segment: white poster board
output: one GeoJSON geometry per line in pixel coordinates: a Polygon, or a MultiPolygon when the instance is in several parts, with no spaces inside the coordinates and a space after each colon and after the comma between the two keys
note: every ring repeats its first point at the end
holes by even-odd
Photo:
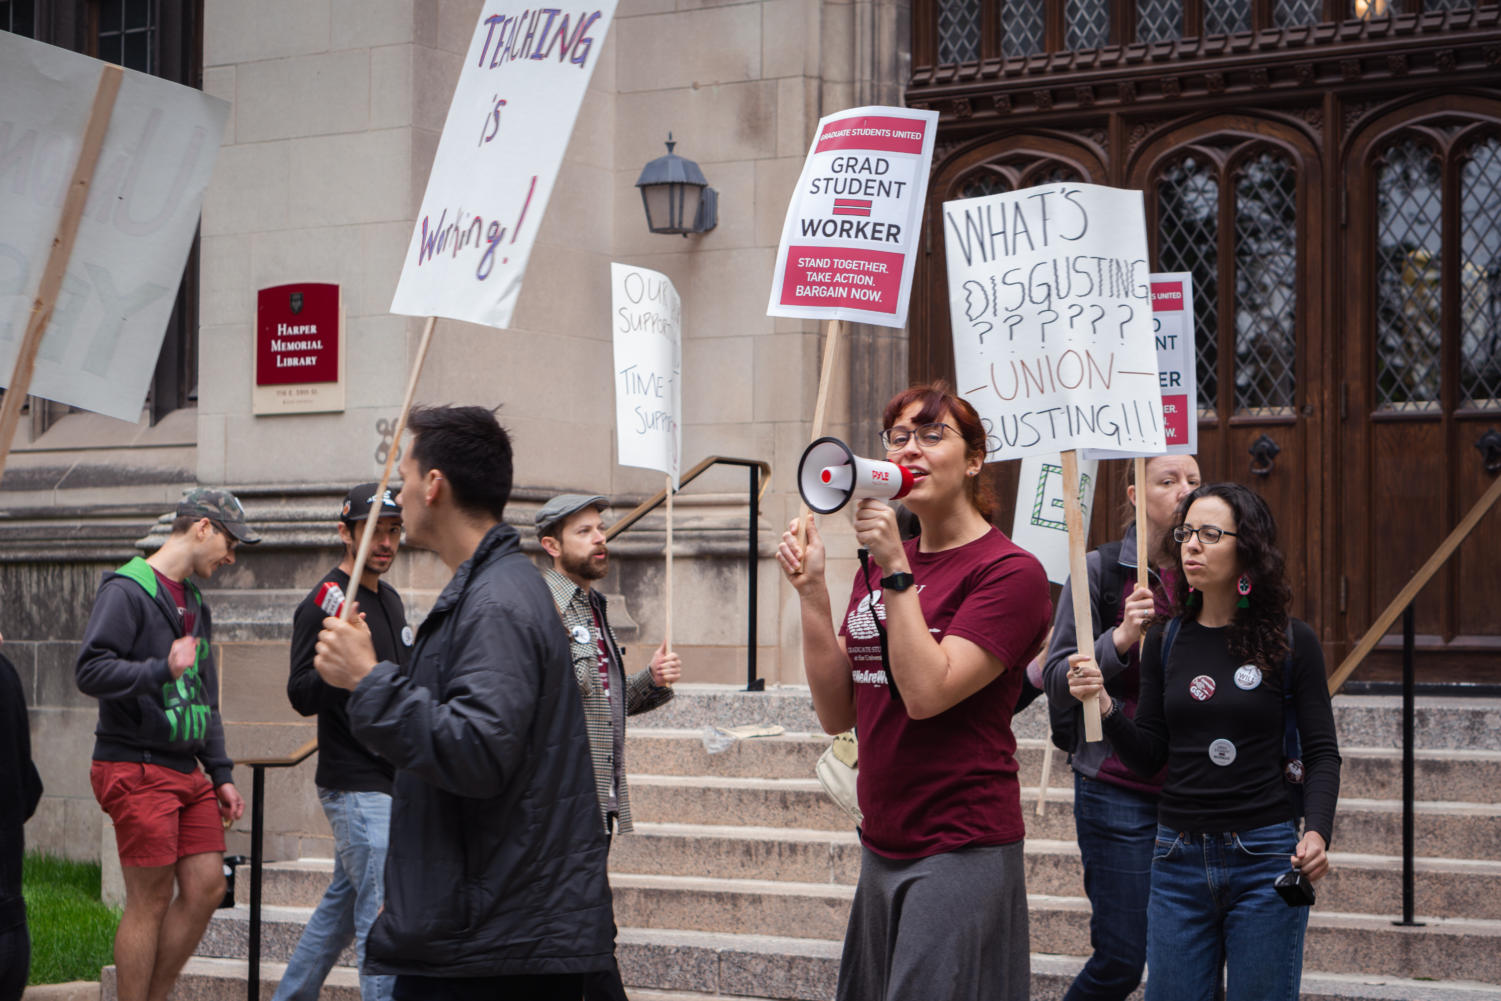
{"type": "MultiPolygon", "coordinates": [[[[1049,581],[1061,584],[1068,579],[1070,572],[1069,536],[1065,519],[1063,471],[1060,456],[1056,454],[1048,456],[1031,455],[1022,459],[1011,539],[1042,562],[1049,581]]],[[[1081,458],[1079,465],[1080,490],[1079,495],[1086,533],[1089,525],[1099,463],[1081,458]]]]}
{"type": "Polygon", "coordinates": [[[579,8],[540,8],[524,0],[494,0],[483,5],[452,99],[391,308],[394,314],[447,317],[499,327],[508,327],[521,289],[523,275],[581,104],[604,45],[617,0],[597,0],[579,8]]]}
{"type": "Polygon", "coordinates": [[[670,279],[659,272],[612,262],[612,318],[618,461],[623,465],[656,469],[670,476],[675,491],[679,485],[681,446],[681,300],[670,279]]]}
{"type": "Polygon", "coordinates": [[[992,460],[1051,454],[1070,449],[1097,448],[1156,454],[1165,448],[1148,285],[1147,247],[1142,192],[1086,184],[1059,183],[943,204],[951,321],[958,388],[987,425],[992,460]]]}
{"type": "Polygon", "coordinates": [[[767,312],[772,316],[854,321],[892,327],[905,327],[938,113],[905,108],[869,106],[839,112],[820,120],[784,222],[767,312]]]}
{"type": "MultiPolygon", "coordinates": [[[[1166,454],[1197,454],[1198,399],[1192,275],[1188,272],[1152,274],[1150,280],[1155,345],[1157,352],[1166,454]]],[[[1081,457],[1100,459],[1134,457],[1137,453],[1090,449],[1083,452],[1081,457]]]]}
{"type": "MultiPolygon", "coordinates": [[[[61,290],[39,351],[28,393],[128,421],[138,421],[175,300],[230,106],[202,92],[138,72],[125,70],[61,290]]],[[[63,202],[104,64],[97,59],[0,31],[0,380],[9,381],[61,215],[63,202]]]]}

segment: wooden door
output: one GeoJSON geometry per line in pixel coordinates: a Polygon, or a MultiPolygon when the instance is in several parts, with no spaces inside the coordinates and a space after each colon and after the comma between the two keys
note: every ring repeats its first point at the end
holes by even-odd
{"type": "MultiPolygon", "coordinates": [[[[1501,100],[1446,94],[1373,111],[1354,135],[1343,168],[1350,181],[1346,254],[1359,278],[1347,290],[1348,331],[1339,351],[1339,392],[1345,415],[1338,438],[1343,472],[1339,504],[1343,649],[1348,650],[1501,472],[1501,454],[1480,447],[1498,440],[1486,434],[1501,427],[1501,100]]],[[[1493,511],[1415,602],[1419,682],[1501,682],[1501,511],[1493,511]]],[[[1400,678],[1400,620],[1353,680],[1378,681],[1400,678]]]]}

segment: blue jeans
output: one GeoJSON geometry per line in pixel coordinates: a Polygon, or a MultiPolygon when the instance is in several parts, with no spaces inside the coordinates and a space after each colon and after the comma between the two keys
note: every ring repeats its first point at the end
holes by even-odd
{"type": "Polygon", "coordinates": [[[394,976],[369,974],[364,971],[366,937],[383,901],[383,876],[389,836],[391,797],[385,793],[338,791],[319,787],[319,797],[334,835],[335,857],[333,879],[305,927],[272,1001],[316,1001],[324,979],[353,938],[360,967],[359,979],[363,1001],[391,1001],[394,976]]]}
{"type": "Polygon", "coordinates": [[[1141,982],[1147,947],[1147,914],[1153,847],[1157,826],[1157,798],[1075,773],[1074,809],[1077,839],[1083,865],[1085,890],[1093,908],[1090,927],[1092,954],[1065,995],[1065,1001],[1123,1001],[1141,982]]]}
{"type": "Polygon", "coordinates": [[[1147,1001],[1209,1001],[1213,996],[1222,961],[1226,968],[1226,1001],[1298,1001],[1304,940],[1309,908],[1288,906],[1274,890],[1274,879],[1290,869],[1290,858],[1297,844],[1296,827],[1287,821],[1242,832],[1187,835],[1159,825],[1154,848],[1148,921],[1148,958],[1147,1001]]]}

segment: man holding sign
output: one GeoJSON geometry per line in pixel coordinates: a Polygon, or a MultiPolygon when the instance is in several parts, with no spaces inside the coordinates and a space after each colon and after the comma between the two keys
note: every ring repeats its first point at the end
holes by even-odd
{"type": "MultiPolygon", "coordinates": [[[[607,839],[632,830],[624,762],[626,716],[650,711],[673,699],[671,685],[681,677],[681,659],[663,643],[653,654],[649,666],[627,678],[623,664],[624,653],[609,622],[605,599],[592,585],[608,575],[609,559],[603,521],[606,498],[599,495],[565,494],[550,499],[534,516],[540,543],[554,563],[544,574],[569,637],[574,676],[583,702],[600,811],[607,839]]],[[[586,984],[586,999],[625,999],[618,967],[591,975],[586,984]]]]}

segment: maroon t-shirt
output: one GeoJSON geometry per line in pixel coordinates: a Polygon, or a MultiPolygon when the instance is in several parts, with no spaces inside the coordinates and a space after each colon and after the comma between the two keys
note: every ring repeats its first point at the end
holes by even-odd
{"type": "MultiPolygon", "coordinates": [[[[1039,562],[995,528],[977,541],[936,553],[920,553],[916,539],[905,544],[922,612],[936,642],[949,635],[964,637],[998,658],[1007,669],[984,688],[938,716],[922,720],[910,719],[902,702],[891,698],[882,668],[879,641],[865,582],[858,572],[841,629],[852,664],[859,749],[858,797],[863,814],[862,837],[872,851],[890,858],[924,857],[973,845],[1008,844],[1025,837],[1011,719],[1026,665],[1039,649],[1051,617],[1048,581],[1039,562]]],[[[879,579],[885,572],[872,564],[870,582],[875,589],[877,615],[885,622],[879,579]]]]}
{"type": "Polygon", "coordinates": [[[196,617],[188,612],[187,606],[185,582],[172,580],[153,567],[153,571],[159,581],[167,590],[177,609],[184,628],[184,635],[191,635],[193,631],[196,617]]]}

